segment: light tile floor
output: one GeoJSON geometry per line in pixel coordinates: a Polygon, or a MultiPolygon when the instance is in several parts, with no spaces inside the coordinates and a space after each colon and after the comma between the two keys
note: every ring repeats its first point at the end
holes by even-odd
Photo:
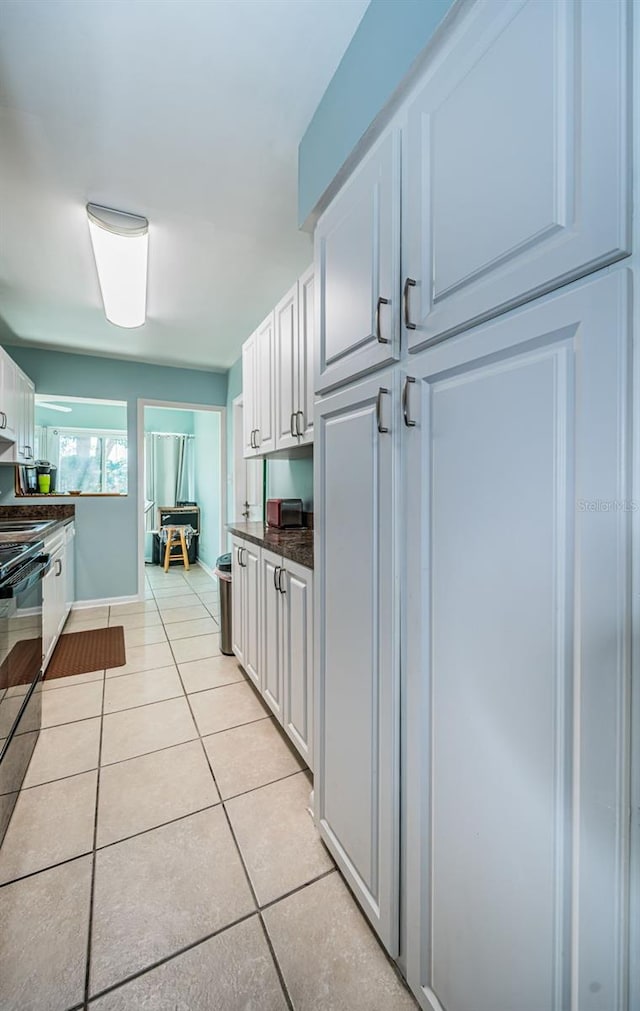
{"type": "Polygon", "coordinates": [[[146,600],[107,608],[79,609],[71,615],[65,631],[120,624],[126,629],[127,665],[120,668],[44,683],[42,731],[0,855],[0,1007],[5,1011],[176,1011],[400,1011],[417,1007],[383,952],[320,841],[307,810],[311,780],[306,768],[234,660],[219,653],[218,584],[196,565],[188,572],[148,568],[146,600]]]}

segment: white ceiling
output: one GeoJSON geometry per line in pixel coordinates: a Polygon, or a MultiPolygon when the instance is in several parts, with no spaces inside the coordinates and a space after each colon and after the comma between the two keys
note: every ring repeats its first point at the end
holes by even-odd
{"type": "Polygon", "coordinates": [[[20,343],[209,369],[228,368],[238,356],[241,344],[312,259],[311,238],[297,230],[297,146],[367,6],[369,0],[0,0],[0,341],[20,343]],[[87,200],[150,218],[148,316],[145,326],[130,331],[108,324],[103,313],[85,214],[87,200]]]}

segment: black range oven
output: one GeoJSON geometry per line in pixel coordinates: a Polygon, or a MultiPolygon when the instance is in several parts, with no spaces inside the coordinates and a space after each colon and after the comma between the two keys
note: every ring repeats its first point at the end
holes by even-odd
{"type": "Polygon", "coordinates": [[[41,720],[41,682],[43,657],[42,646],[42,581],[51,564],[42,542],[0,543],[0,844],[3,838],[40,732],[41,720]]]}

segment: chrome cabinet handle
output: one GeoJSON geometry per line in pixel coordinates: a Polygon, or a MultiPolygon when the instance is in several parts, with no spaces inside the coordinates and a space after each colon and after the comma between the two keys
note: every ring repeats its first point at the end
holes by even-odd
{"type": "Polygon", "coordinates": [[[253,447],[257,449],[260,448],[259,438],[260,436],[260,431],[259,429],[255,429],[255,447],[253,447]]]}
{"type": "Polygon", "coordinates": [[[385,434],[389,433],[389,428],[382,425],[382,408],[381,403],[383,394],[391,394],[389,389],[380,387],[376,399],[376,411],[377,429],[380,434],[385,434]]]}
{"type": "Polygon", "coordinates": [[[385,344],[391,343],[390,339],[382,337],[381,333],[380,312],[381,305],[390,305],[390,300],[381,296],[377,298],[376,309],[375,323],[376,331],[376,338],[378,343],[385,344]]]}
{"type": "Polygon", "coordinates": [[[296,429],[294,432],[294,421],[297,417],[296,412],[291,412],[290,419],[290,434],[292,438],[297,436],[297,424],[296,429]]]}
{"type": "Polygon", "coordinates": [[[408,400],[408,396],[409,384],[413,384],[416,382],[415,377],[407,376],[405,380],[402,397],[402,409],[405,427],[416,427],[416,422],[409,417],[408,400]]]}
{"type": "Polygon", "coordinates": [[[286,574],[286,570],[284,568],[280,568],[278,580],[278,584],[277,588],[281,594],[286,594],[286,589],[282,589],[282,577],[286,574]]]}
{"type": "Polygon", "coordinates": [[[55,575],[56,577],[61,575],[62,571],[62,563],[61,559],[56,559],[57,571],[56,569],[55,575]]]}
{"type": "Polygon", "coordinates": [[[277,592],[279,588],[278,576],[281,571],[281,566],[275,566],[274,571],[274,588],[277,592]]]}
{"type": "Polygon", "coordinates": [[[24,449],[24,454],[27,458],[32,459],[33,457],[32,451],[32,447],[28,445],[25,444],[24,449]],[[28,454],[27,452],[28,449],[28,454]]]}
{"type": "Polygon", "coordinates": [[[243,559],[242,563],[242,567],[247,567],[245,558],[246,554],[246,550],[247,549],[243,548],[241,549],[242,553],[242,557],[243,559]]]}
{"type": "Polygon", "coordinates": [[[255,429],[251,430],[250,439],[250,447],[252,448],[256,448],[255,446],[254,437],[255,433],[255,429]]]}
{"type": "Polygon", "coordinates": [[[415,279],[407,277],[404,284],[403,293],[404,321],[406,329],[413,330],[417,328],[415,324],[410,321],[409,314],[409,304],[408,291],[410,287],[415,287],[417,283],[415,279]]]}
{"type": "Polygon", "coordinates": [[[296,434],[299,438],[304,436],[304,422],[305,416],[303,410],[298,410],[296,413],[296,434]],[[298,420],[300,416],[302,419],[302,426],[299,425],[298,420]]]}
{"type": "Polygon", "coordinates": [[[4,411],[0,411],[0,415],[1,414],[3,419],[2,424],[0,427],[3,430],[7,428],[8,421],[6,412],[4,411]]]}

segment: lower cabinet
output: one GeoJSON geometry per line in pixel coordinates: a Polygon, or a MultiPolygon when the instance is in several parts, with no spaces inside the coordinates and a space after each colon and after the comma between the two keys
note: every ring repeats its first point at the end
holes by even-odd
{"type": "Polygon", "coordinates": [[[234,653],[245,670],[258,689],[262,692],[262,681],[260,663],[260,603],[259,588],[261,549],[252,543],[233,537],[232,542],[232,646],[234,653]]]}
{"type": "Polygon", "coordinates": [[[261,580],[263,697],[308,765],[313,770],[312,724],[313,702],[313,571],[264,549],[262,553],[261,580]]]}
{"type": "Polygon", "coordinates": [[[42,593],[43,623],[43,669],[46,669],[56,644],[65,624],[73,602],[75,581],[74,576],[74,545],[75,529],[74,524],[68,524],[61,530],[57,531],[45,541],[45,550],[51,557],[51,567],[43,581],[42,593]]]}

